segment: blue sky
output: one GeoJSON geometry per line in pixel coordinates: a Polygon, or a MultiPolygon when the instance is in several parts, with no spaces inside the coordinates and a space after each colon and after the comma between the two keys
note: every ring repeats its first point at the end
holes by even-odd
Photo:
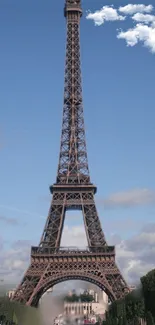
{"type": "MultiPolygon", "coordinates": [[[[60,144],[60,134],[62,118],[64,73],[65,45],[66,32],[63,14],[63,1],[39,0],[0,0],[0,7],[0,153],[0,235],[6,249],[10,248],[13,242],[20,240],[29,240],[38,245],[50,204],[49,186],[55,182],[60,144]]],[[[107,22],[101,26],[94,26],[94,21],[86,19],[86,10],[93,12],[108,4],[100,0],[84,0],[83,5],[83,17],[81,23],[81,45],[84,107],[88,154],[91,178],[98,188],[97,205],[104,230],[108,239],[115,232],[124,239],[131,237],[146,223],[154,221],[154,199],[145,200],[144,188],[148,196],[154,197],[155,185],[155,152],[154,148],[155,138],[155,100],[154,91],[155,55],[140,43],[132,47],[127,47],[125,41],[116,38],[116,28],[128,29],[131,25],[131,21],[123,21],[107,22]],[[121,197],[113,207],[104,205],[104,199],[109,200],[113,194],[125,195],[130,196],[129,203],[124,206],[121,197]],[[138,191],[138,204],[134,196],[138,191]]],[[[79,211],[73,219],[71,213],[67,220],[67,226],[80,226],[82,218],[79,211]]],[[[124,6],[129,2],[115,1],[115,7],[124,6]]],[[[145,1],[145,5],[152,3],[145,1]]]]}

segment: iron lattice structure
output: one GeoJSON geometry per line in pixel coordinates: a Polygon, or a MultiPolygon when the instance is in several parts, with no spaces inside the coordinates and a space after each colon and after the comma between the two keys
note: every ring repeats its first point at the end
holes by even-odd
{"type": "Polygon", "coordinates": [[[59,282],[71,279],[82,279],[96,284],[105,291],[112,300],[118,299],[125,295],[129,290],[127,285],[120,272],[115,262],[115,247],[107,245],[101,226],[94,199],[96,188],[90,181],[86,146],[84,122],[81,79],[80,50],[80,39],[79,35],[80,25],[80,19],[82,15],[81,0],[66,0],[64,11],[67,23],[67,40],[66,55],[65,74],[64,97],[63,116],[61,140],[59,160],[56,183],[49,188],[52,194],[52,200],[49,212],[43,233],[38,247],[32,247],[31,252],[31,263],[14,295],[12,299],[32,306],[37,306],[41,295],[49,288],[59,282]],[[86,234],[89,248],[85,250],[76,250],[64,249],[60,247],[60,243],[62,234],[66,209],[77,209],[82,210],[86,234]]]}

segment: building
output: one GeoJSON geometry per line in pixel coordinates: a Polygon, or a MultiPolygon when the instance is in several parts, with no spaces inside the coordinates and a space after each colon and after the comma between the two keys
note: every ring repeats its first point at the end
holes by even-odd
{"type": "Polygon", "coordinates": [[[83,291],[83,294],[88,295],[86,294],[93,296],[94,300],[91,302],[66,302],[65,300],[64,305],[64,315],[67,316],[80,316],[82,317],[86,315],[104,315],[108,307],[108,298],[107,294],[103,291],[102,290],[98,290],[98,292],[92,289],[91,289],[83,291]]]}
{"type": "Polygon", "coordinates": [[[108,305],[102,301],[101,303],[97,302],[76,302],[72,303],[66,302],[64,304],[64,312],[65,316],[69,316],[69,315],[73,316],[77,316],[94,315],[98,315],[102,314],[103,315],[107,309],[108,305]]]}
{"type": "Polygon", "coordinates": [[[108,304],[109,299],[107,294],[103,291],[100,289],[98,293],[98,301],[101,302],[105,302],[103,303],[108,304]]]}
{"type": "Polygon", "coordinates": [[[98,293],[91,289],[89,291],[88,289],[88,294],[92,296],[93,296],[94,300],[94,302],[98,302],[99,301],[98,297],[98,293]]]}

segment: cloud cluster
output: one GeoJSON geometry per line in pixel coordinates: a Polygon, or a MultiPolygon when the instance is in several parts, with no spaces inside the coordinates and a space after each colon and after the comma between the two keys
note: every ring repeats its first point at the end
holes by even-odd
{"type": "MultiPolygon", "coordinates": [[[[4,280],[3,282],[7,285],[12,285],[16,283],[18,283],[19,279],[21,278],[27,267],[30,259],[30,252],[31,242],[26,240],[21,240],[13,243],[11,247],[9,249],[5,249],[4,244],[1,248],[0,261],[0,280],[4,280]]],[[[1,241],[2,243],[2,238],[1,241]]]]}
{"type": "Polygon", "coordinates": [[[151,224],[151,223],[145,225],[140,233],[127,240],[121,241],[116,247],[117,256],[118,262],[123,271],[124,275],[128,280],[129,282],[134,281],[135,283],[138,282],[139,277],[143,276],[145,274],[150,270],[154,268],[155,268],[155,223],[151,224]]]}
{"type": "Polygon", "coordinates": [[[118,11],[119,9],[119,13],[120,12],[127,15],[132,15],[138,12],[139,13],[149,13],[153,10],[153,6],[152,5],[136,4],[128,4],[128,5],[121,7],[119,7],[118,11]]]}
{"type": "Polygon", "coordinates": [[[136,4],[127,4],[129,5],[118,7],[120,8],[116,9],[112,6],[105,6],[98,10],[93,13],[89,12],[85,18],[93,20],[95,25],[98,26],[102,25],[106,21],[124,21],[128,17],[133,20],[131,21],[137,24],[132,27],[126,30],[127,31],[118,30],[117,37],[119,39],[125,39],[127,46],[131,46],[131,47],[135,46],[139,42],[143,42],[141,43],[151,51],[149,52],[155,53],[155,15],[151,14],[154,9],[152,5],[136,4]]]}
{"type": "Polygon", "coordinates": [[[155,21],[155,17],[154,15],[139,13],[135,13],[132,17],[132,18],[134,21],[143,23],[147,24],[152,23],[154,26],[155,21]]]}
{"type": "Polygon", "coordinates": [[[145,188],[140,189],[136,188],[138,189],[132,189],[125,192],[121,192],[110,195],[107,199],[103,200],[103,201],[105,208],[117,208],[115,207],[124,208],[138,206],[142,206],[146,205],[155,204],[155,191],[145,188]]]}
{"type": "Polygon", "coordinates": [[[108,6],[104,6],[102,9],[97,11],[93,13],[90,12],[88,13],[86,18],[89,19],[94,20],[95,25],[98,26],[102,25],[105,21],[110,21],[125,20],[125,17],[121,15],[118,14],[117,10],[112,7],[108,6]]]}
{"type": "Polygon", "coordinates": [[[143,24],[137,24],[135,27],[128,30],[126,32],[120,31],[118,35],[117,36],[118,39],[125,39],[127,44],[127,46],[135,46],[139,41],[143,42],[144,46],[148,48],[152,53],[155,53],[155,27],[148,26],[143,24]]]}

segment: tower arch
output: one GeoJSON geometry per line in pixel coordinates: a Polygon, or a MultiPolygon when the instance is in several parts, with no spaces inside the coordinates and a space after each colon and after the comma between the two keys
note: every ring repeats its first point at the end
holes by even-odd
{"type": "Polygon", "coordinates": [[[88,276],[80,274],[75,274],[69,273],[71,274],[67,274],[62,277],[61,275],[56,276],[55,279],[52,276],[47,278],[36,291],[33,296],[30,304],[28,301],[28,306],[29,304],[34,307],[38,307],[39,301],[44,293],[49,289],[60,283],[62,283],[71,280],[79,280],[83,281],[88,282],[95,285],[107,294],[108,298],[112,301],[113,301],[117,298],[114,295],[114,294],[111,289],[112,288],[109,288],[108,284],[105,285],[103,281],[95,276],[88,276]]]}

